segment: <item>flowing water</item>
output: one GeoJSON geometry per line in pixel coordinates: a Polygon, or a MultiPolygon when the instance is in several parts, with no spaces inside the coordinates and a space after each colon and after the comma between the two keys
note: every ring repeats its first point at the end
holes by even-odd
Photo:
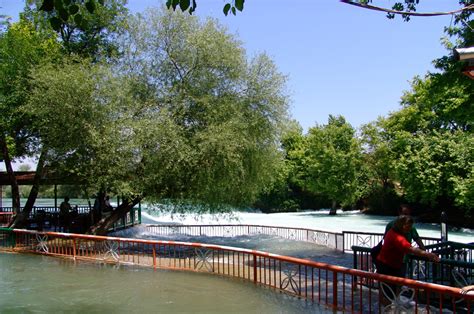
{"type": "Polygon", "coordinates": [[[121,267],[88,263],[41,256],[0,253],[0,313],[324,313],[319,307],[274,291],[257,286],[249,282],[196,273],[156,270],[145,268],[121,267]]]}
{"type": "MultiPolygon", "coordinates": [[[[390,216],[376,216],[363,214],[358,211],[338,211],[337,215],[332,216],[328,215],[329,210],[307,211],[292,213],[284,213],[266,214],[255,212],[236,212],[232,216],[226,215],[217,216],[206,214],[207,215],[196,216],[191,214],[181,215],[177,214],[173,215],[150,209],[142,211],[142,222],[162,224],[167,223],[194,224],[249,224],[303,228],[340,233],[346,231],[384,233],[386,224],[396,217],[390,216]]],[[[449,228],[448,240],[466,243],[474,242],[474,229],[460,228],[449,228]]],[[[420,223],[416,223],[416,227],[421,237],[429,237],[440,238],[440,224],[420,223]]]]}

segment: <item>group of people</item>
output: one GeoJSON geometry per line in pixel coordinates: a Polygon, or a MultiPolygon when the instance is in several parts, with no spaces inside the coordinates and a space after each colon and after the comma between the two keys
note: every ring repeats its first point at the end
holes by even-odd
{"type": "MultiPolygon", "coordinates": [[[[108,214],[114,210],[111,204],[109,195],[103,193],[101,194],[99,193],[96,198],[91,212],[90,219],[91,221],[86,223],[91,224],[97,223],[101,219],[108,214]]],[[[78,216],[77,207],[74,210],[69,202],[71,200],[67,195],[61,203],[59,209],[59,225],[65,230],[70,230],[74,218],[78,216]]]]}

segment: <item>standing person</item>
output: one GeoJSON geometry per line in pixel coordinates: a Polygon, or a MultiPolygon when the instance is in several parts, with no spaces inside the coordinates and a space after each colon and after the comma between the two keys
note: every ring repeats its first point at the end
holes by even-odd
{"type": "Polygon", "coordinates": [[[439,257],[435,254],[418,248],[412,247],[410,242],[405,238],[405,234],[411,230],[413,226],[413,218],[405,215],[400,215],[395,221],[392,228],[386,233],[384,239],[381,251],[377,257],[377,273],[400,277],[404,277],[403,262],[404,256],[407,254],[411,254],[427,258],[432,261],[439,262],[439,257]]]}
{"type": "Polygon", "coordinates": [[[60,204],[59,219],[60,224],[64,229],[68,229],[69,228],[70,218],[70,212],[72,211],[72,207],[69,203],[70,198],[67,195],[64,199],[64,201],[60,204]]]}

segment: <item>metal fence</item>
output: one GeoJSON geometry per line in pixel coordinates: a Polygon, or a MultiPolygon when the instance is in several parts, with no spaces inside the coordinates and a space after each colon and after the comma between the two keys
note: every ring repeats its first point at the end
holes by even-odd
{"type": "Polygon", "coordinates": [[[301,228],[282,227],[258,225],[239,225],[235,224],[221,225],[179,225],[174,224],[170,225],[145,225],[147,232],[159,235],[179,235],[219,237],[231,237],[247,235],[266,235],[275,236],[291,240],[309,242],[320,245],[339,250],[343,250],[343,239],[342,234],[325,231],[301,228]]]}
{"type": "MultiPolygon", "coordinates": [[[[45,229],[57,231],[62,231],[59,213],[59,208],[52,206],[34,206],[29,215],[29,224],[31,228],[40,229],[45,229]]],[[[141,223],[141,206],[133,208],[123,217],[117,221],[109,231],[113,231],[133,226],[141,223]]],[[[13,217],[13,207],[0,207],[0,226],[7,226],[13,217]]],[[[82,206],[75,206],[74,210],[76,217],[82,217],[87,220],[86,216],[90,215],[92,209],[88,206],[80,205],[82,206]]],[[[73,230],[67,230],[73,232],[78,232],[73,230]]],[[[103,215],[107,215],[109,213],[103,213],[103,215]]]]}
{"type": "MultiPolygon", "coordinates": [[[[371,248],[378,244],[383,238],[384,234],[382,233],[359,232],[355,231],[342,231],[344,247],[344,252],[352,252],[352,247],[354,246],[371,248]]],[[[425,237],[420,237],[425,245],[430,245],[437,244],[441,242],[441,238],[425,237]]]]}
{"type": "MultiPolygon", "coordinates": [[[[205,244],[168,241],[156,241],[133,239],[23,230],[13,230],[0,228],[0,251],[24,252],[107,263],[138,265],[164,269],[173,269],[207,273],[230,277],[240,278],[326,306],[332,310],[356,313],[391,312],[441,313],[447,309],[455,313],[471,313],[474,305],[474,295],[463,294],[460,289],[371,273],[312,261],[252,250],[205,244]],[[362,285],[361,277],[366,282],[370,281],[372,285],[362,285]],[[379,286],[389,287],[379,294],[379,286]]],[[[192,229],[195,233],[199,229],[192,229]]]]}

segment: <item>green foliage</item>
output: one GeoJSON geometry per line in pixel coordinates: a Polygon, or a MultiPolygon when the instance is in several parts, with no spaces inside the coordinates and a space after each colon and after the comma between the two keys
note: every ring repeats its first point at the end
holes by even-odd
{"type": "MultiPolygon", "coordinates": [[[[90,14],[94,14],[96,11],[96,0],[78,0],[74,1],[68,0],[42,0],[42,4],[39,6],[39,10],[50,13],[49,21],[54,30],[60,31],[62,23],[67,23],[69,20],[80,21],[77,26],[86,28],[87,27],[85,20],[83,16],[84,11],[86,11],[90,14]]],[[[98,0],[97,3],[104,7],[104,0],[98,0]]]]}
{"type": "MultiPolygon", "coordinates": [[[[29,194],[30,190],[30,187],[28,186],[20,186],[19,189],[20,198],[27,198],[29,194]]],[[[12,193],[10,185],[5,187],[3,187],[3,197],[6,198],[12,198],[12,193]]]]}
{"type": "MultiPolygon", "coordinates": [[[[421,0],[405,0],[403,1],[397,1],[393,3],[391,9],[398,12],[402,17],[404,21],[410,21],[411,15],[409,14],[417,11],[417,7],[421,0]]],[[[465,10],[459,14],[455,15],[455,22],[459,22],[463,18],[470,15],[470,10],[465,10]]],[[[359,3],[363,5],[378,2],[374,0],[355,0],[351,2],[359,3]]],[[[459,5],[466,7],[471,4],[472,4],[471,0],[458,0],[459,5]]],[[[387,19],[394,19],[397,14],[396,12],[387,12],[387,19]]]]}
{"type": "Polygon", "coordinates": [[[119,41],[123,56],[113,69],[76,60],[56,65],[45,65],[33,73],[34,86],[25,111],[38,117],[35,125],[39,131],[41,142],[40,148],[48,150],[48,164],[64,173],[72,173],[90,187],[109,190],[126,195],[138,195],[152,201],[172,200],[185,204],[206,204],[216,206],[249,204],[272,179],[282,159],[278,147],[280,130],[287,120],[287,97],[285,93],[285,77],[280,74],[271,60],[263,54],[247,62],[241,44],[212,20],[201,23],[198,19],[174,13],[149,11],[148,15],[130,19],[130,29],[119,41]]]}
{"type": "Polygon", "coordinates": [[[32,24],[22,19],[20,22],[10,25],[6,31],[0,34],[0,74],[0,110],[2,113],[0,116],[0,132],[6,135],[7,141],[12,158],[24,156],[31,153],[31,145],[35,143],[34,129],[30,127],[31,117],[19,109],[25,102],[30,89],[30,71],[40,64],[54,61],[60,59],[60,54],[59,45],[51,38],[50,33],[43,33],[37,32],[32,24]]]}
{"type": "Polygon", "coordinates": [[[395,140],[395,145],[400,145],[401,152],[396,161],[396,170],[401,184],[408,199],[414,201],[434,206],[447,201],[449,202],[441,205],[455,205],[471,209],[474,205],[472,197],[472,180],[474,168],[474,138],[472,134],[459,131],[455,132],[441,132],[435,131],[429,134],[420,133],[415,136],[405,133],[400,133],[395,140]]]}
{"type": "Polygon", "coordinates": [[[128,11],[125,6],[127,0],[106,0],[102,1],[92,0],[80,0],[76,1],[64,0],[28,0],[23,16],[31,21],[40,28],[45,29],[54,29],[59,36],[64,48],[68,54],[77,54],[83,57],[87,57],[98,60],[116,55],[116,48],[115,41],[117,33],[121,31],[126,24],[128,17],[128,11]]]}
{"type": "Polygon", "coordinates": [[[416,76],[412,82],[412,90],[404,94],[402,98],[402,104],[404,108],[390,116],[386,123],[388,129],[392,131],[401,130],[407,131],[412,133],[420,131],[437,130],[472,130],[473,126],[474,106],[472,105],[474,102],[474,81],[461,74],[459,67],[450,66],[449,70],[443,73],[429,74],[423,79],[416,76]]]}
{"type": "Polygon", "coordinates": [[[141,93],[135,97],[146,97],[147,113],[140,131],[144,133],[143,138],[153,137],[166,143],[147,148],[142,150],[146,162],[143,169],[144,173],[150,174],[146,189],[151,189],[150,193],[159,197],[186,198],[215,203],[244,204],[253,200],[265,184],[272,179],[273,171],[281,159],[277,150],[279,131],[287,116],[287,98],[284,92],[285,77],[278,73],[272,61],[264,55],[258,56],[249,62],[245,61],[245,53],[237,40],[227,33],[212,19],[200,24],[198,19],[174,13],[149,11],[146,16],[130,21],[131,31],[123,43],[124,55],[122,67],[135,69],[128,73],[140,87],[141,93]],[[136,51],[129,52],[127,47],[138,47],[136,51]]]}
{"type": "MultiPolygon", "coordinates": [[[[167,8],[175,10],[179,7],[182,12],[188,12],[189,14],[193,14],[197,8],[197,4],[196,0],[192,0],[192,4],[190,0],[167,0],[166,3],[167,8]]],[[[237,10],[241,12],[244,8],[244,4],[245,0],[234,0],[230,2],[226,2],[223,8],[223,13],[227,16],[230,10],[234,16],[235,14],[236,16],[237,10]]]]}
{"type": "Polygon", "coordinates": [[[29,164],[22,164],[18,167],[18,171],[31,171],[31,168],[29,164]]]}
{"type": "Polygon", "coordinates": [[[308,139],[307,163],[309,180],[307,182],[309,190],[326,195],[334,202],[342,204],[342,206],[353,204],[359,197],[359,177],[362,163],[362,159],[360,143],[355,137],[355,130],[347,123],[343,117],[338,117],[330,116],[327,125],[313,127],[309,130],[308,139]]]}
{"type": "Polygon", "coordinates": [[[65,175],[74,175],[79,182],[87,182],[97,191],[106,186],[113,187],[117,182],[109,175],[117,169],[126,169],[127,161],[124,155],[121,160],[121,145],[115,118],[117,103],[122,101],[123,94],[120,90],[119,83],[112,79],[107,69],[98,65],[91,65],[87,62],[74,60],[54,65],[45,65],[35,70],[32,76],[33,80],[33,85],[27,105],[22,108],[26,112],[35,117],[33,125],[38,131],[39,143],[36,147],[37,151],[47,152],[47,165],[65,175]]]}

